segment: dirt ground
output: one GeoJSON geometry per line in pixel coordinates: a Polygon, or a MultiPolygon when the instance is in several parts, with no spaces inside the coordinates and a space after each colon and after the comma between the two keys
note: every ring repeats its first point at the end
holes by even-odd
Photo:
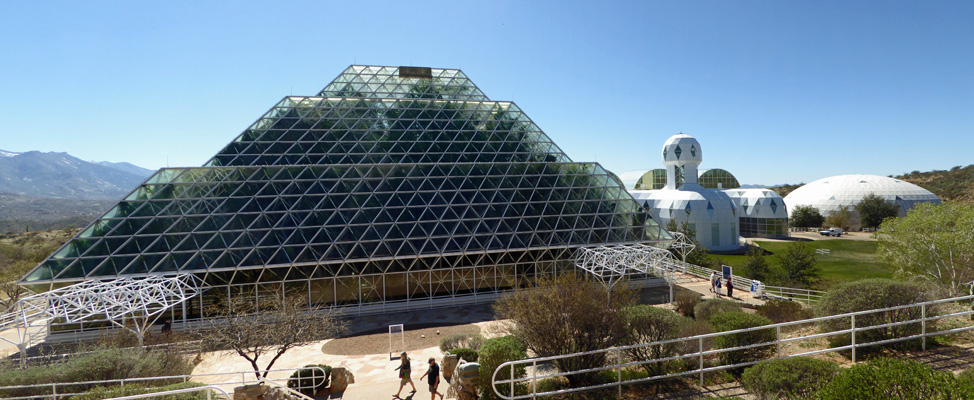
{"type": "MultiPolygon", "coordinates": [[[[330,341],[322,346],[321,351],[326,354],[337,355],[363,355],[388,353],[390,346],[390,336],[388,332],[342,338],[330,341]]],[[[410,351],[438,347],[442,338],[461,333],[481,333],[480,327],[474,324],[433,327],[416,329],[408,329],[404,332],[405,350],[410,351]]],[[[401,340],[396,335],[393,340],[401,340]]]]}

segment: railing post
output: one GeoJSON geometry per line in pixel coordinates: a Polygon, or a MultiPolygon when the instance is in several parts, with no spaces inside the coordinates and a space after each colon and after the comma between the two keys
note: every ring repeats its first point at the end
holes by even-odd
{"type": "Polygon", "coordinates": [[[514,372],[515,370],[514,365],[510,365],[512,366],[509,366],[511,373],[510,392],[510,397],[514,397],[515,394],[514,389],[514,381],[513,383],[514,377],[514,372]]]}
{"type": "Polygon", "coordinates": [[[856,334],[855,319],[855,315],[851,315],[851,344],[852,348],[851,349],[852,353],[851,353],[853,365],[856,361],[856,334]]]}
{"type": "Polygon", "coordinates": [[[57,399],[57,392],[56,388],[57,384],[56,383],[52,383],[52,394],[54,399],[57,399]]]}
{"type": "Polygon", "coordinates": [[[926,303],[921,303],[921,322],[922,344],[922,350],[926,352],[926,344],[927,340],[926,335],[926,314],[925,307],[926,303]]]}
{"type": "Polygon", "coordinates": [[[622,397],[622,354],[621,350],[616,350],[617,374],[618,394],[618,398],[621,399],[622,397]]]}
{"type": "Polygon", "coordinates": [[[781,358],[781,337],[780,326],[776,326],[776,336],[777,354],[777,358],[781,358]]]}
{"type": "Polygon", "coordinates": [[[703,385],[703,371],[704,367],[703,354],[703,337],[698,338],[699,350],[698,355],[699,353],[699,374],[700,386],[702,389],[703,385]]]}
{"type": "Polygon", "coordinates": [[[536,399],[537,397],[537,387],[536,383],[537,373],[537,361],[533,361],[532,366],[532,398],[536,399]]]}
{"type": "Polygon", "coordinates": [[[206,390],[206,396],[207,400],[212,400],[212,390],[206,390]]]}

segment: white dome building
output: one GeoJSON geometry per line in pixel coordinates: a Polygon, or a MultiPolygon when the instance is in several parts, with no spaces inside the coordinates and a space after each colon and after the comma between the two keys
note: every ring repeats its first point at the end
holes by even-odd
{"type": "Polygon", "coordinates": [[[899,205],[899,216],[905,216],[908,211],[916,205],[923,202],[941,203],[940,199],[932,193],[916,185],[897,179],[882,176],[853,174],[834,176],[820,179],[802,186],[788,194],[784,199],[790,214],[797,206],[810,206],[818,209],[822,215],[827,217],[844,205],[853,215],[850,225],[856,229],[859,225],[858,216],[854,208],[867,194],[875,194],[890,202],[899,205]]]}
{"type": "Polygon", "coordinates": [[[687,222],[690,231],[695,233],[695,238],[698,244],[712,251],[735,251],[741,249],[738,227],[737,204],[723,191],[704,188],[697,183],[698,172],[697,167],[702,161],[702,151],[699,142],[691,136],[682,133],[671,137],[665,143],[662,150],[663,162],[666,167],[666,186],[659,190],[629,190],[630,194],[646,208],[652,212],[662,226],[674,221],[677,225],[687,222]],[[677,186],[679,174],[683,176],[684,182],[677,186]]]}
{"type": "Polygon", "coordinates": [[[731,189],[722,191],[735,201],[738,211],[740,226],[740,235],[747,237],[788,237],[788,210],[782,197],[772,190],[766,189],[731,189]]]}

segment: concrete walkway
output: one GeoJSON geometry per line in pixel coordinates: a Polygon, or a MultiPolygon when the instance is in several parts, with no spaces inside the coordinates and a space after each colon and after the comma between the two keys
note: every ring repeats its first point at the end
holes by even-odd
{"type": "MultiPolygon", "coordinates": [[[[698,293],[706,298],[718,298],[717,294],[710,292],[710,281],[688,274],[683,274],[678,280],[680,283],[676,286],[698,293]]],[[[721,290],[723,290],[724,295],[718,297],[724,299],[731,300],[750,305],[763,305],[765,301],[758,298],[754,298],[750,292],[746,290],[741,290],[735,287],[733,299],[727,296],[726,287],[721,290]]]]}

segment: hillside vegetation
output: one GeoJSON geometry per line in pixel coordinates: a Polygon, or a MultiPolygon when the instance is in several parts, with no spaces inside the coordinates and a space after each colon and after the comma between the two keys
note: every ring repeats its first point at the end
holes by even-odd
{"type": "Polygon", "coordinates": [[[0,310],[5,309],[11,299],[23,294],[23,290],[18,287],[14,282],[20,278],[77,233],[79,229],[64,229],[54,231],[34,232],[19,234],[0,234],[0,310]]]}
{"type": "Polygon", "coordinates": [[[965,167],[958,166],[954,167],[949,170],[937,170],[926,172],[915,171],[895,177],[896,178],[915,184],[934,193],[943,200],[968,203],[974,203],[974,165],[969,165],[965,167]]]}

